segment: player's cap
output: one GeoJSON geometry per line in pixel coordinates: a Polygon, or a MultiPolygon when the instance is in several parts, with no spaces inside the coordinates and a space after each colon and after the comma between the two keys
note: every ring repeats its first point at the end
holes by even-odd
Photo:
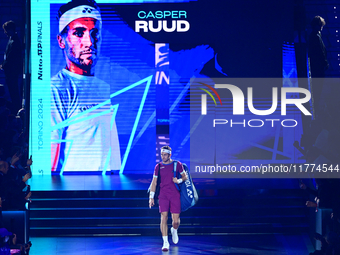
{"type": "Polygon", "coordinates": [[[96,8],[86,5],[80,5],[69,10],[62,14],[62,15],[59,19],[59,33],[61,33],[66,26],[71,22],[79,18],[93,18],[97,20],[101,23],[102,21],[100,12],[96,8]]]}

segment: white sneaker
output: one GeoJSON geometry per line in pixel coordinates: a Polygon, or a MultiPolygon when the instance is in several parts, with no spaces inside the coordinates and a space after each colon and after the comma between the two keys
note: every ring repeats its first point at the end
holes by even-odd
{"type": "Polygon", "coordinates": [[[171,230],[172,238],[173,243],[176,244],[178,243],[179,239],[177,232],[177,230],[175,230],[172,226],[171,230]]]}
{"type": "Polygon", "coordinates": [[[163,244],[162,251],[169,251],[169,245],[170,247],[169,242],[164,242],[163,244]]]}

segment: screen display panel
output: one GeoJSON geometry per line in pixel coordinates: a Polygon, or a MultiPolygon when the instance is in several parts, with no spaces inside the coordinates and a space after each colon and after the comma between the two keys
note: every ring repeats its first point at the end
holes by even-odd
{"type": "MultiPolygon", "coordinates": [[[[159,160],[160,148],[169,144],[173,149],[172,157],[190,164],[190,140],[192,129],[190,122],[191,87],[193,79],[238,78],[282,78],[285,68],[294,69],[294,50],[291,46],[293,30],[293,5],[289,2],[263,0],[259,1],[179,1],[173,0],[165,1],[91,1],[33,0],[31,4],[31,69],[32,73],[31,90],[30,150],[34,160],[34,172],[38,174],[78,174],[94,172],[105,174],[109,171],[117,171],[121,173],[152,172],[155,164],[159,160]]],[[[228,141],[231,145],[226,151],[228,160],[242,154],[241,161],[261,159],[262,152],[253,154],[249,153],[250,148],[257,147],[257,142],[265,146],[277,137],[291,140],[301,133],[302,127],[301,123],[292,129],[281,131],[270,126],[255,130],[250,127],[232,131],[228,141]],[[244,138],[254,134],[256,139],[237,139],[237,135],[244,138]]],[[[295,161],[296,157],[273,157],[269,160],[295,161]]],[[[261,97],[261,85],[258,85],[257,96],[261,97]]]]}

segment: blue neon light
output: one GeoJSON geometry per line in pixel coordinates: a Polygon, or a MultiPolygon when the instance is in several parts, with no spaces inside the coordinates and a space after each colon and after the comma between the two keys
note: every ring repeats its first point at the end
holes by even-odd
{"type": "MultiPolygon", "coordinates": [[[[137,83],[142,83],[142,81],[147,81],[147,83],[141,102],[132,131],[130,135],[130,136],[127,148],[125,153],[124,156],[119,173],[122,174],[124,170],[128,156],[128,155],[130,151],[133,140],[138,124],[144,105],[146,98],[147,95],[149,90],[153,75],[152,75],[148,77],[137,83]]],[[[124,93],[129,87],[133,86],[134,87],[138,85],[131,85],[125,89],[124,93]]],[[[118,92],[111,95],[111,98],[115,96],[118,92]]]]}

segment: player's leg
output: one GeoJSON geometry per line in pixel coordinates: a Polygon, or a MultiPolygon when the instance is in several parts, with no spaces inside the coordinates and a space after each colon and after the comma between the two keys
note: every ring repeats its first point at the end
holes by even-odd
{"type": "Polygon", "coordinates": [[[179,239],[177,231],[179,227],[180,223],[180,214],[178,213],[172,213],[172,226],[171,231],[173,243],[176,244],[178,243],[179,239]]]}
{"type": "Polygon", "coordinates": [[[179,228],[180,222],[180,214],[178,213],[172,213],[172,224],[173,228],[177,230],[179,228]]]}
{"type": "Polygon", "coordinates": [[[180,224],[180,217],[181,207],[180,196],[179,192],[172,195],[170,202],[170,210],[172,217],[172,226],[171,230],[172,238],[174,244],[177,244],[179,240],[177,232],[178,229],[180,224]]]}
{"type": "Polygon", "coordinates": [[[168,212],[161,212],[161,222],[160,227],[162,235],[163,241],[162,251],[168,251],[170,246],[168,240],[168,228],[167,224],[168,216],[168,212]]]}
{"type": "Polygon", "coordinates": [[[168,218],[168,213],[170,204],[169,200],[163,198],[159,198],[159,210],[161,214],[161,219],[160,228],[162,235],[163,240],[163,244],[162,251],[168,251],[170,246],[168,240],[168,228],[167,224],[168,218]]]}
{"type": "Polygon", "coordinates": [[[167,224],[168,216],[168,212],[161,212],[161,218],[160,231],[161,229],[162,236],[167,236],[168,234],[168,228],[167,224]]]}

